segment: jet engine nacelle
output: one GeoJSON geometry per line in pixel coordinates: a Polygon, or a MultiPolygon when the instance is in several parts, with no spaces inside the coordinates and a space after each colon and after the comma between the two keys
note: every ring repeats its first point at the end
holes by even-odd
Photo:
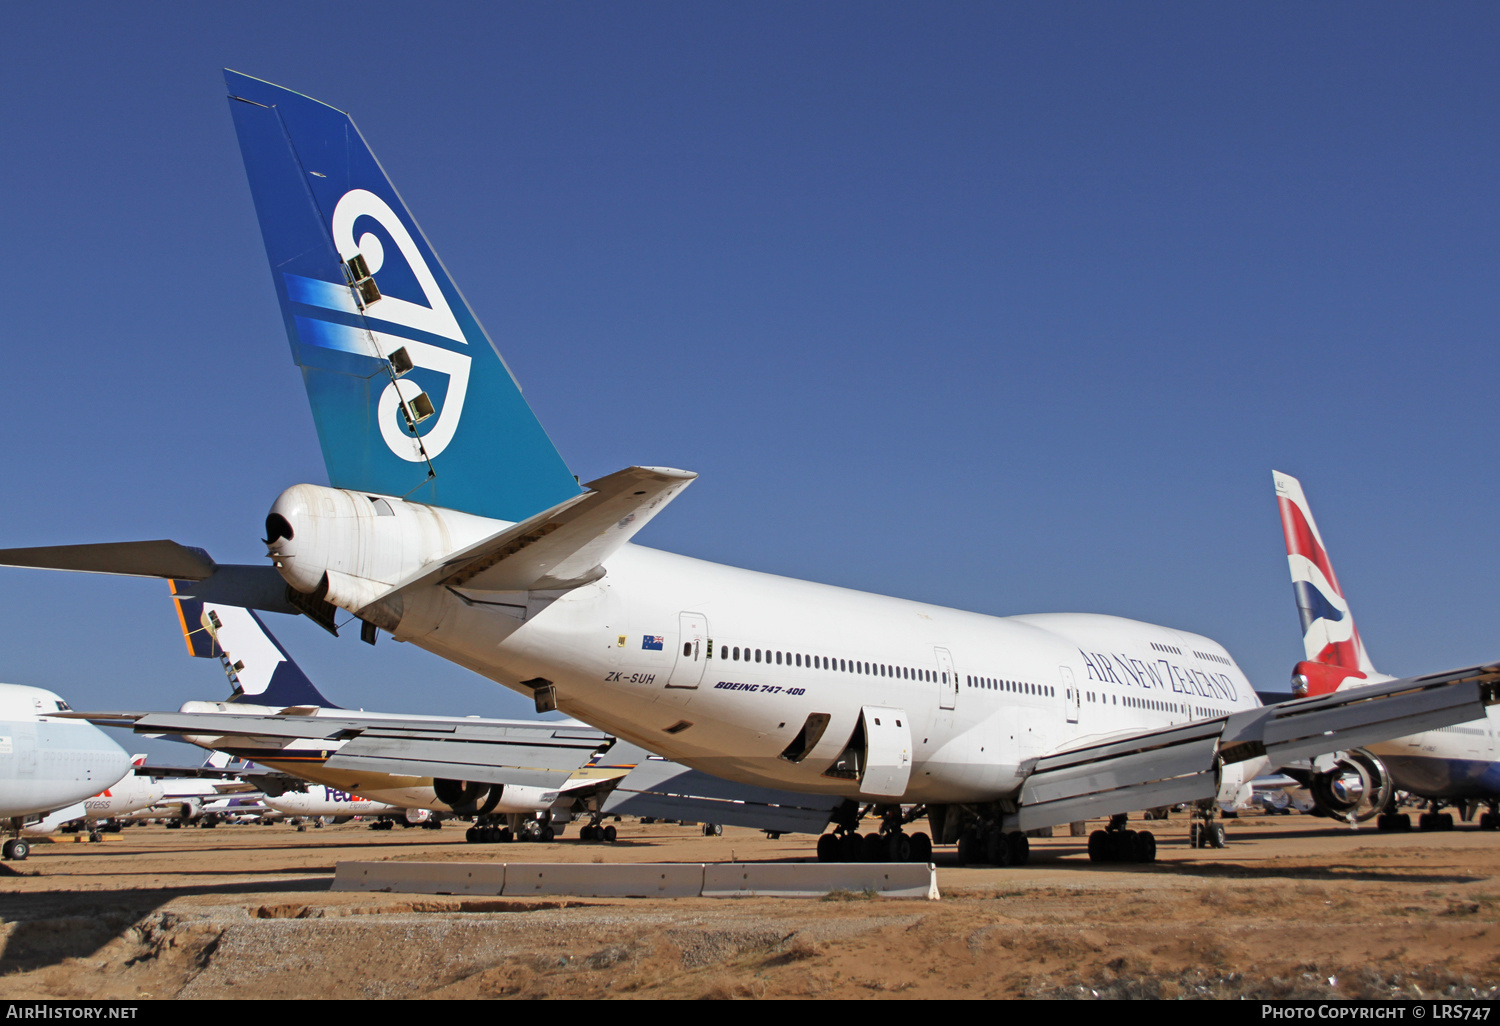
{"type": "Polygon", "coordinates": [[[529,813],[546,811],[558,800],[558,790],[538,787],[507,784],[490,784],[443,779],[434,779],[434,791],[437,799],[460,815],[487,815],[495,813],[529,813]]]}
{"type": "Polygon", "coordinates": [[[1366,674],[1355,669],[1310,661],[1303,661],[1296,664],[1292,672],[1291,686],[1294,696],[1300,698],[1331,694],[1343,687],[1346,681],[1367,682],[1366,674]]]}
{"type": "Polygon", "coordinates": [[[423,567],[509,526],[503,522],[386,496],[301,483],[280,494],[266,519],[268,554],[292,589],[307,595],[322,594],[331,604],[356,612],[423,567]]]}
{"type": "Polygon", "coordinates": [[[502,813],[525,813],[540,812],[550,809],[560,796],[558,791],[532,786],[507,785],[495,785],[491,792],[502,790],[499,800],[492,811],[502,813]]]}
{"type": "Polygon", "coordinates": [[[1380,812],[1390,799],[1393,791],[1392,777],[1380,758],[1364,749],[1352,749],[1332,755],[1330,766],[1320,759],[1314,766],[1315,771],[1308,783],[1308,789],[1317,810],[1331,817],[1353,822],[1368,820],[1380,812]]]}

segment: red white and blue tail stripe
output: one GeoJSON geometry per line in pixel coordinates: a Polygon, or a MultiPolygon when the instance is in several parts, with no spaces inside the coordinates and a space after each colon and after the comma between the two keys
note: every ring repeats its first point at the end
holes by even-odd
{"type": "Polygon", "coordinates": [[[1293,674],[1294,690],[1308,694],[1325,694],[1345,686],[1386,678],[1375,670],[1368,657],[1298,479],[1273,470],[1273,474],[1295,596],[1303,631],[1306,661],[1298,664],[1293,674]]]}

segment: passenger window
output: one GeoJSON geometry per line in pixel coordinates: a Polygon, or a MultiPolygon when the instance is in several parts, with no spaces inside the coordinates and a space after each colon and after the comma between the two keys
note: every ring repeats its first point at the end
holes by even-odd
{"type": "Polygon", "coordinates": [[[756,649],[754,652],[754,661],[759,664],[762,660],[762,650],[756,649]]]}

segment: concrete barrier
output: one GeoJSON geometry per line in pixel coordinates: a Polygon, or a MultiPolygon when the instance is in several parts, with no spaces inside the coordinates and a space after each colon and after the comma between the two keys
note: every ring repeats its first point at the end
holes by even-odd
{"type": "Polygon", "coordinates": [[[532,864],[377,862],[338,862],[331,890],[345,891],[522,897],[553,896],[602,897],[765,897],[819,898],[832,892],[873,893],[883,897],[938,899],[935,867],[930,864],[751,863],[723,864],[532,864]]]}
{"type": "Polygon", "coordinates": [[[331,891],[374,891],[378,892],[497,896],[503,893],[507,872],[507,865],[490,863],[342,862],[338,862],[331,891]]]}
{"type": "Polygon", "coordinates": [[[510,865],[506,875],[504,895],[508,897],[524,896],[561,895],[593,897],[697,897],[703,892],[704,864],[649,864],[548,864],[510,865]]]}
{"type": "Polygon", "coordinates": [[[792,863],[739,863],[706,865],[702,896],[707,897],[822,897],[832,892],[864,893],[873,892],[883,897],[902,897],[935,900],[939,898],[935,868],[932,864],[792,863]]]}

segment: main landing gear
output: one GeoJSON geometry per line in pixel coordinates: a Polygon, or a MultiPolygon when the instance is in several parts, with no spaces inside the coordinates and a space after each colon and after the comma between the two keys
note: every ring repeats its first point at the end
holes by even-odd
{"type": "MultiPolygon", "coordinates": [[[[1157,849],[1155,836],[1149,831],[1136,831],[1126,828],[1127,817],[1124,813],[1113,816],[1105,829],[1095,831],[1089,836],[1088,849],[1090,860],[1094,862],[1134,863],[1145,864],[1155,862],[1157,849]]],[[[1195,822],[1193,829],[1198,828],[1195,822]]]]}
{"type": "Polygon", "coordinates": [[[863,810],[854,810],[853,814],[836,824],[836,831],[821,836],[816,847],[819,862],[924,863],[931,861],[932,841],[926,833],[905,834],[903,827],[926,813],[921,805],[909,813],[904,813],[900,805],[883,805],[863,810]],[[870,810],[880,815],[882,823],[879,832],[862,835],[858,832],[859,821],[870,810]]]}
{"type": "MultiPolygon", "coordinates": [[[[468,843],[508,843],[514,841],[549,842],[555,839],[558,831],[554,828],[551,813],[544,812],[531,816],[522,817],[518,814],[504,814],[486,815],[478,817],[475,824],[466,831],[465,838],[468,843]]],[[[611,833],[613,828],[605,827],[605,834],[611,833]]],[[[580,839],[589,840],[580,833],[580,839]]]]}
{"type": "Polygon", "coordinates": [[[959,837],[957,854],[959,865],[987,864],[994,866],[1023,866],[1029,862],[1029,840],[1022,831],[1003,831],[998,823],[981,821],[963,832],[959,837]]]}
{"type": "Polygon", "coordinates": [[[616,828],[612,825],[602,825],[602,817],[595,816],[590,823],[581,827],[579,831],[579,840],[585,842],[594,842],[611,844],[615,843],[617,836],[616,828]]]}

